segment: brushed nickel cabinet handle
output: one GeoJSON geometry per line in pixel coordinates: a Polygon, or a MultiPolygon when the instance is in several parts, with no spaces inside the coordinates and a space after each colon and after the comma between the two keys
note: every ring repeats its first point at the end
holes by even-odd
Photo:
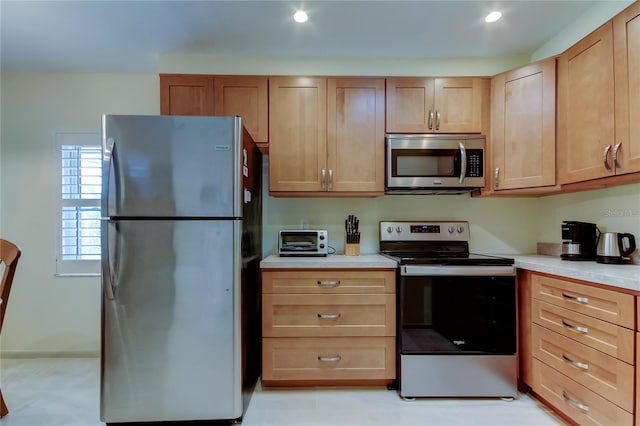
{"type": "Polygon", "coordinates": [[[439,130],[441,115],[441,113],[440,112],[436,110],[436,130],[439,130]]]}
{"type": "Polygon", "coordinates": [[[570,357],[563,353],[563,359],[564,359],[574,366],[583,370],[587,370],[589,369],[589,365],[585,363],[579,362],[572,359],[570,357]]]}
{"type": "Polygon", "coordinates": [[[588,333],[588,328],[583,326],[576,326],[571,324],[565,320],[562,320],[563,325],[575,331],[582,333],[588,333]]]}
{"type": "Polygon", "coordinates": [[[341,315],[340,313],[332,314],[322,314],[318,313],[317,316],[318,318],[325,319],[336,319],[341,317],[341,315]]]}
{"type": "Polygon", "coordinates": [[[608,156],[609,152],[611,149],[611,145],[609,145],[604,149],[603,156],[603,160],[604,166],[607,171],[611,171],[612,169],[609,164],[608,161],[608,156]]]}
{"type": "Polygon", "coordinates": [[[322,190],[325,190],[326,188],[326,170],[324,169],[322,169],[321,174],[321,186],[322,190]]]}
{"type": "Polygon", "coordinates": [[[563,297],[567,299],[585,304],[587,304],[589,303],[589,299],[587,297],[575,296],[566,293],[562,293],[563,297]]]}
{"type": "Polygon", "coordinates": [[[617,169],[621,169],[621,166],[618,161],[618,154],[620,147],[621,149],[622,142],[618,142],[614,147],[613,152],[613,159],[614,167],[617,169]]]}
{"type": "Polygon", "coordinates": [[[338,280],[322,281],[318,280],[317,283],[317,285],[322,286],[328,286],[332,287],[339,286],[341,282],[338,280]]]}
{"type": "Polygon", "coordinates": [[[333,170],[331,169],[329,169],[329,180],[328,189],[331,190],[333,189],[333,170]]]}
{"type": "Polygon", "coordinates": [[[570,398],[564,390],[563,393],[563,398],[571,405],[585,412],[589,412],[589,406],[578,402],[570,398]]]}
{"type": "Polygon", "coordinates": [[[335,355],[337,356],[327,357],[319,356],[317,357],[318,361],[325,362],[337,362],[341,360],[341,356],[339,355],[335,355]]]}
{"type": "Polygon", "coordinates": [[[433,129],[434,114],[432,110],[429,110],[428,123],[428,129],[431,130],[433,129]]]}
{"type": "Polygon", "coordinates": [[[499,188],[499,169],[500,168],[496,167],[494,173],[494,186],[495,188],[499,188]]]}

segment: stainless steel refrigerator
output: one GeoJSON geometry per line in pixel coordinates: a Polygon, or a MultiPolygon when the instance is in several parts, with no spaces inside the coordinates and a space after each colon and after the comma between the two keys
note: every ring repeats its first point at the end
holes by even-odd
{"type": "Polygon", "coordinates": [[[260,282],[259,265],[261,254],[261,154],[237,117],[136,116],[105,115],[103,119],[102,254],[102,325],[100,419],[109,424],[143,422],[240,419],[260,371],[260,282]]]}

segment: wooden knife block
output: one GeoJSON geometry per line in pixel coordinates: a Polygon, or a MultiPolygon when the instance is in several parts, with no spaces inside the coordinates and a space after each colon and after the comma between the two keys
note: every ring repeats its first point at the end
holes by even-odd
{"type": "Polygon", "coordinates": [[[344,254],[348,256],[356,256],[360,255],[360,245],[359,243],[357,244],[345,244],[345,247],[344,254]]]}

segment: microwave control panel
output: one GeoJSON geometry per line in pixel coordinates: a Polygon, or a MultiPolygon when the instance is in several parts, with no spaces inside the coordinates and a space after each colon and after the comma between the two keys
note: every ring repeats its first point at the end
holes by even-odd
{"type": "Polygon", "coordinates": [[[467,166],[466,177],[483,177],[483,167],[484,169],[482,150],[467,150],[467,166]]]}

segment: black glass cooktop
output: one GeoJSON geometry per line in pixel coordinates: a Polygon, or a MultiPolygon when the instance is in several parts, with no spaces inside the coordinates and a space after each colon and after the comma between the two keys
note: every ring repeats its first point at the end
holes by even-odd
{"type": "Polygon", "coordinates": [[[382,253],[386,256],[397,261],[400,265],[472,265],[476,266],[491,265],[514,265],[514,259],[497,256],[471,253],[458,254],[437,254],[431,253],[427,254],[423,253],[398,253],[400,254],[382,253]]]}

